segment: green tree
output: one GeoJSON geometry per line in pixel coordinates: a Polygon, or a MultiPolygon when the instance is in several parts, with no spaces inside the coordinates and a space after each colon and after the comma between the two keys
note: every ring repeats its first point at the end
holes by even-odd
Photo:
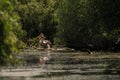
{"type": "MultiPolygon", "coordinates": [[[[56,26],[55,28],[56,22],[54,19],[54,13],[55,9],[54,8],[54,1],[52,0],[31,0],[33,1],[29,1],[25,4],[21,4],[21,3],[16,4],[16,12],[20,15],[21,19],[21,21],[23,28],[27,33],[27,39],[32,38],[38,36],[41,32],[45,34],[47,38],[53,41],[53,38],[56,31],[56,26]]],[[[20,0],[19,2],[21,2],[20,0]]]]}
{"type": "Polygon", "coordinates": [[[120,10],[119,5],[120,1],[114,0],[98,0],[100,1],[93,0],[89,0],[89,4],[93,21],[92,23],[94,23],[93,27],[94,26],[92,33],[93,31],[93,35],[95,34],[95,36],[93,36],[93,39],[95,43],[96,41],[96,44],[95,45],[100,47],[101,48],[105,49],[109,49],[113,47],[115,47],[116,43],[116,41],[118,41],[120,37],[119,34],[120,29],[119,26],[120,25],[119,22],[120,17],[119,14],[120,11],[118,10],[120,10]],[[98,32],[95,32],[96,31],[98,32]]]}
{"type": "Polygon", "coordinates": [[[62,40],[61,41],[64,41],[68,47],[72,47],[78,49],[86,48],[90,48],[90,47],[95,49],[96,50],[107,50],[115,46],[116,44],[116,40],[119,44],[119,37],[120,39],[119,32],[120,28],[119,27],[119,5],[119,1],[115,0],[97,0],[99,1],[93,0],[75,0],[77,1],[70,0],[66,0],[64,1],[60,1],[60,3],[58,11],[58,28],[57,26],[58,31],[57,33],[60,38],[59,37],[59,42],[61,38],[62,40]]]}
{"type": "Polygon", "coordinates": [[[58,22],[59,23],[58,28],[58,35],[61,36],[61,34],[63,38],[60,39],[65,39],[61,41],[65,41],[67,46],[77,48],[83,48],[86,44],[86,40],[88,39],[86,39],[89,35],[87,27],[89,24],[88,17],[88,15],[87,11],[88,13],[86,6],[87,8],[87,1],[85,0],[86,1],[78,0],[74,1],[72,0],[64,0],[66,1],[61,1],[60,6],[58,12],[59,19],[58,22]]]}
{"type": "Polygon", "coordinates": [[[22,31],[18,22],[18,16],[14,14],[16,13],[12,12],[14,8],[13,7],[11,3],[10,4],[10,0],[1,0],[0,3],[0,60],[1,66],[3,62],[4,63],[10,62],[11,59],[13,59],[12,53],[15,52],[13,53],[17,52],[17,50],[16,43],[19,42],[19,37],[17,32],[20,32],[19,35],[22,31]]]}

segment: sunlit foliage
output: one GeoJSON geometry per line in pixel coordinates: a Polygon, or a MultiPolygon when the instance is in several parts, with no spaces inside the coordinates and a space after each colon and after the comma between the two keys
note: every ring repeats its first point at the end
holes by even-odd
{"type": "Polygon", "coordinates": [[[9,0],[1,0],[0,3],[0,63],[3,64],[1,63],[5,63],[9,62],[12,58],[13,59],[12,53],[16,53],[17,51],[18,44],[15,44],[21,41],[19,39],[20,37],[19,35],[23,33],[21,29],[21,27],[19,23],[18,22],[19,18],[17,14],[13,12],[13,8],[14,9],[9,0]]]}

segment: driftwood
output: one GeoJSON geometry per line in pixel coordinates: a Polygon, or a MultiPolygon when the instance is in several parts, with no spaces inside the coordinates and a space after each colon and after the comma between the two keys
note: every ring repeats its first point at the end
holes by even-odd
{"type": "Polygon", "coordinates": [[[35,38],[31,39],[26,42],[27,47],[26,45],[27,48],[32,48],[30,47],[35,48],[41,47],[40,43],[39,42],[39,36],[38,36],[35,38]]]}

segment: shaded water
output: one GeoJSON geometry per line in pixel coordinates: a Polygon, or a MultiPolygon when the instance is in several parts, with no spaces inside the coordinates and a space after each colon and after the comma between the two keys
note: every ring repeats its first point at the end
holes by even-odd
{"type": "Polygon", "coordinates": [[[27,50],[20,52],[20,54],[16,56],[19,58],[21,58],[25,59],[23,64],[15,67],[12,66],[7,68],[3,67],[1,67],[0,78],[0,80],[120,80],[120,53],[105,53],[97,52],[93,54],[89,54],[85,52],[50,52],[50,60],[48,61],[44,64],[39,64],[38,59],[46,52],[34,50],[27,50]]]}

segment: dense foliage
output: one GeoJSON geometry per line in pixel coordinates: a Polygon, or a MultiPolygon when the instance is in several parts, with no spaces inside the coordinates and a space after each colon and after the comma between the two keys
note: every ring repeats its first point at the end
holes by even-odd
{"type": "Polygon", "coordinates": [[[70,0],[66,0],[64,1],[60,1],[60,6],[58,12],[59,22],[58,26],[59,26],[58,30],[60,31],[58,33],[61,37],[61,34],[63,38],[66,43],[67,46],[78,49],[83,49],[88,48],[94,50],[112,50],[117,48],[115,47],[119,47],[120,41],[119,43],[120,35],[120,29],[119,25],[120,25],[119,21],[120,17],[120,8],[119,4],[120,2],[116,0],[74,0],[76,1],[70,0]]]}
{"type": "Polygon", "coordinates": [[[23,0],[19,0],[17,4],[16,2],[16,7],[15,11],[19,14],[21,18],[22,27],[27,33],[26,39],[27,37],[27,39],[32,38],[38,36],[41,32],[45,34],[47,38],[51,40],[53,42],[54,35],[56,31],[55,25],[56,27],[56,20],[55,22],[54,17],[53,15],[55,14],[53,14],[55,10],[54,9],[54,4],[53,0],[27,0],[29,1],[25,0],[27,1],[23,0]]]}
{"type": "Polygon", "coordinates": [[[11,53],[14,53],[12,52],[16,53],[17,51],[18,43],[22,43],[22,41],[20,39],[21,35],[20,34],[24,35],[22,34],[25,32],[23,32],[19,23],[18,24],[19,16],[15,13],[13,11],[14,9],[12,5],[9,0],[1,0],[0,3],[0,63],[6,63],[13,59],[13,57],[11,53]]]}

